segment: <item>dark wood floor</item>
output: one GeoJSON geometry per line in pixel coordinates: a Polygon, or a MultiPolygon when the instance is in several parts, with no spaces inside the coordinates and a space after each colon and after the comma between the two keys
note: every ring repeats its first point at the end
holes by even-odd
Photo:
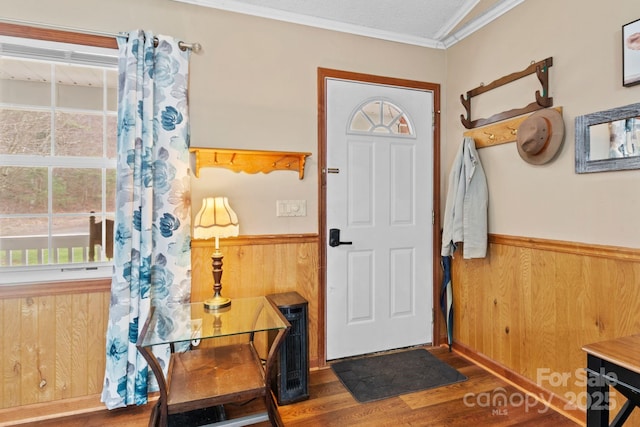
{"type": "MultiPolygon", "coordinates": [[[[310,400],[280,407],[279,411],[286,426],[314,426],[331,427],[364,426],[368,427],[383,426],[507,426],[577,426],[578,424],[527,396],[518,389],[464,358],[443,348],[432,349],[433,353],[468,377],[467,381],[436,389],[413,393],[366,404],[358,403],[345,388],[330,369],[312,371],[310,379],[310,400]],[[505,396],[509,406],[498,406],[499,396],[505,396]],[[496,400],[496,406],[491,405],[496,400]]],[[[79,416],[69,419],[38,422],[37,426],[76,427],[110,426],[129,427],[142,427],[148,424],[149,407],[132,408],[79,416]]],[[[228,407],[229,416],[251,409],[252,403],[243,407],[228,407]]],[[[268,426],[268,423],[260,423],[259,427],[268,426]]]]}

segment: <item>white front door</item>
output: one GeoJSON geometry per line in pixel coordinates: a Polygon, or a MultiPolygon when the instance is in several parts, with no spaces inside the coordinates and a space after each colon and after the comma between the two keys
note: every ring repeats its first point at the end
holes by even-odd
{"type": "Polygon", "coordinates": [[[326,79],[327,108],[326,119],[327,150],[326,163],[326,266],[327,360],[432,342],[433,272],[432,258],[433,142],[433,92],[334,79],[326,79]],[[346,243],[330,246],[331,229],[340,229],[340,241],[346,243]]]}

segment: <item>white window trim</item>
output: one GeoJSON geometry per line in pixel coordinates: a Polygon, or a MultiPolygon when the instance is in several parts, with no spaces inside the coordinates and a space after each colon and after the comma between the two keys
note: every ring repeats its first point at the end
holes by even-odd
{"type": "Polygon", "coordinates": [[[90,263],[58,264],[43,265],[26,267],[3,267],[0,271],[0,289],[5,285],[9,286],[13,285],[52,282],[63,282],[77,280],[86,280],[111,278],[113,274],[113,262],[92,262],[90,263]]]}
{"type": "MultiPolygon", "coordinates": [[[[112,68],[116,69],[118,64],[117,50],[97,47],[6,36],[0,36],[0,54],[7,56],[54,61],[63,63],[112,68]]],[[[113,274],[113,261],[105,262],[89,262],[66,264],[55,264],[7,267],[0,268],[0,289],[4,286],[39,283],[60,282],[111,278],[113,274]]],[[[0,156],[0,166],[42,166],[77,167],[81,164],[87,167],[96,168],[115,168],[117,160],[102,158],[87,158],[56,156],[17,155],[15,156],[0,156]]],[[[5,107],[12,107],[8,104],[1,104],[5,107]]]]}

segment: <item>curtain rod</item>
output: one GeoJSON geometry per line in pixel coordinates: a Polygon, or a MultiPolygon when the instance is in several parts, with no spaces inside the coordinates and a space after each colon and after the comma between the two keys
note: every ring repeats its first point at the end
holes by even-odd
{"type": "MultiPolygon", "coordinates": [[[[102,32],[76,28],[65,26],[45,24],[34,22],[1,18],[0,22],[10,24],[29,26],[38,28],[72,32],[103,37],[114,38],[127,34],[125,32],[115,33],[102,32]]],[[[193,53],[197,53],[202,50],[201,44],[197,42],[191,43],[180,41],[179,40],[178,45],[182,50],[190,49],[193,53]]],[[[154,38],[155,45],[157,46],[157,38],[154,38]]]]}

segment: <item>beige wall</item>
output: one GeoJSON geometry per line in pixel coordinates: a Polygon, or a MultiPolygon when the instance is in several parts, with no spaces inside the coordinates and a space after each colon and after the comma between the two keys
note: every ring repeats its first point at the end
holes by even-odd
{"type": "Polygon", "coordinates": [[[439,83],[444,83],[444,51],[405,45],[328,31],[164,0],[139,0],[42,2],[38,0],[4,0],[1,17],[113,33],[141,28],[168,35],[190,42],[199,41],[205,50],[191,58],[190,98],[192,126],[191,146],[311,152],[302,182],[293,172],[274,172],[268,175],[247,175],[219,169],[205,169],[200,178],[192,180],[193,208],[198,210],[203,196],[227,194],[241,221],[241,234],[305,233],[318,231],[317,202],[317,68],[322,67],[439,83]],[[307,201],[307,216],[296,218],[276,217],[276,200],[302,199],[307,201]]]}
{"type": "MultiPolygon", "coordinates": [[[[611,172],[579,175],[574,172],[574,122],[576,116],[633,103],[640,101],[640,86],[624,88],[621,82],[622,69],[621,26],[640,17],[640,3],[636,0],[621,0],[611,3],[594,0],[537,0],[524,2],[481,30],[446,50],[447,71],[444,126],[446,137],[442,143],[443,174],[449,170],[464,130],[458,117],[465,112],[458,97],[483,82],[487,84],[503,76],[526,68],[531,62],[553,57],[553,65],[550,69],[550,94],[554,99],[554,106],[563,106],[566,131],[563,149],[554,162],[541,166],[533,166],[520,159],[514,143],[480,149],[480,157],[487,174],[490,196],[489,232],[493,233],[640,248],[640,228],[638,222],[640,207],[640,193],[637,189],[640,171],[611,172]]],[[[534,100],[533,94],[541,85],[532,77],[474,98],[472,102],[472,119],[489,116],[508,109],[523,107],[534,100]]]]}
{"type": "MultiPolygon", "coordinates": [[[[640,242],[640,227],[635,226],[640,208],[640,197],[635,188],[640,172],[632,171],[575,175],[574,170],[574,119],[579,115],[632,103],[640,100],[640,86],[625,88],[621,85],[621,25],[640,17],[640,1],[619,0],[614,7],[598,0],[526,1],[484,28],[444,51],[399,44],[252,17],[164,0],[66,1],[62,10],[59,2],[41,2],[37,0],[4,0],[3,17],[97,31],[116,32],[140,27],[202,44],[205,51],[192,57],[191,86],[192,146],[229,147],[312,152],[303,182],[288,171],[256,176],[211,169],[204,171],[200,179],[193,179],[193,204],[197,210],[204,195],[226,193],[240,216],[242,234],[317,232],[317,186],[316,67],[325,67],[440,83],[443,87],[442,171],[445,179],[464,130],[458,118],[464,112],[458,96],[476,86],[525,68],[531,62],[553,56],[554,65],[550,70],[550,92],[556,106],[563,106],[566,129],[564,147],[554,162],[543,166],[532,166],[519,159],[514,143],[482,149],[480,153],[490,185],[490,232],[495,233],[634,247],[640,242]],[[276,218],[275,201],[281,199],[307,199],[308,216],[301,218],[276,218]]],[[[473,99],[474,118],[529,104],[539,86],[534,76],[473,99]]]]}
{"type": "MultiPolygon", "coordinates": [[[[490,233],[635,247],[640,243],[640,229],[637,225],[640,210],[639,171],[575,175],[574,170],[574,122],[575,116],[640,101],[640,85],[626,89],[621,86],[621,25],[640,17],[640,1],[618,0],[614,6],[598,0],[531,0],[523,3],[494,22],[445,51],[408,46],[197,7],[166,0],[136,0],[43,2],[38,0],[3,0],[2,17],[107,32],[144,28],[202,44],[205,50],[192,58],[191,86],[192,146],[228,147],[312,152],[303,182],[290,172],[275,172],[269,175],[235,174],[225,170],[208,170],[193,181],[194,207],[199,208],[201,196],[221,192],[229,196],[241,220],[241,234],[317,232],[317,119],[316,69],[323,67],[433,82],[442,84],[442,163],[443,185],[464,130],[458,117],[464,112],[458,96],[479,85],[525,68],[531,62],[553,56],[554,64],[550,71],[550,92],[556,106],[563,106],[566,128],[565,144],[557,160],[547,165],[534,167],[521,160],[513,143],[479,150],[490,187],[490,233]],[[306,198],[309,215],[303,218],[285,219],[275,217],[275,200],[306,198]]],[[[479,117],[528,104],[539,86],[535,80],[524,81],[479,97],[473,111],[479,117]]],[[[550,261],[542,266],[543,283],[552,283],[558,277],[545,272],[556,265],[550,261]]],[[[574,269],[559,275],[582,274],[582,270],[574,269]]],[[[475,344],[474,351],[491,353],[475,344]]],[[[477,286],[477,276],[473,276],[469,286],[477,286]]],[[[558,286],[557,292],[564,293],[567,286],[558,286]]],[[[498,259],[497,270],[507,264],[498,259]]],[[[465,321],[456,322],[463,329],[465,321]]],[[[547,310],[545,304],[535,306],[547,310]]]]}

